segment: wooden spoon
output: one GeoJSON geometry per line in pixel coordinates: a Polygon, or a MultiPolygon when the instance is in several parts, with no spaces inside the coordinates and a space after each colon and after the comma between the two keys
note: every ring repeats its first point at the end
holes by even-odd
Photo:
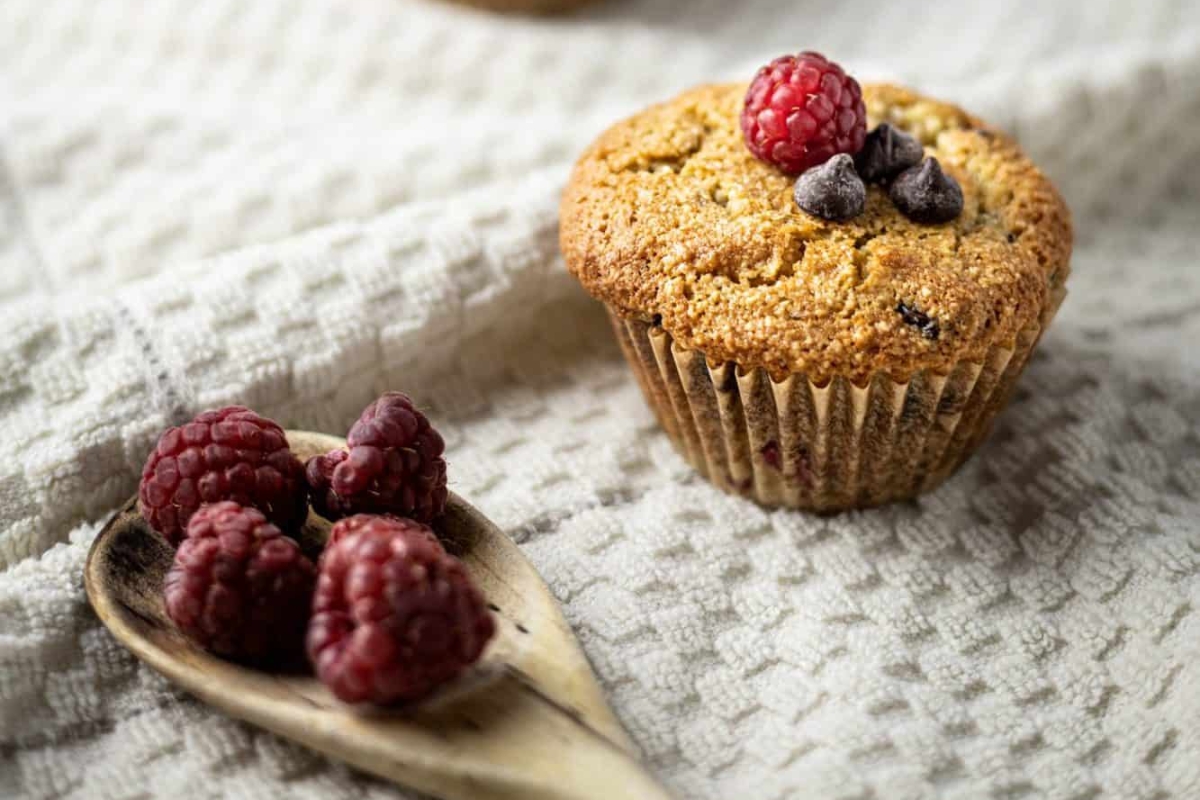
{"type": "MultiPolygon", "coordinates": [[[[670,796],[635,759],[635,749],[607,704],[586,659],[546,585],[509,538],[469,504],[451,494],[446,514],[436,526],[450,549],[463,560],[490,603],[497,620],[497,634],[474,671],[441,694],[408,710],[361,710],[339,703],[314,676],[260,671],[220,659],[194,646],[177,631],[164,612],[161,584],[174,556],[171,547],[142,520],[132,499],[94,540],[85,569],[86,592],[100,620],[123,645],[161,674],[204,701],[228,713],[382,777],[448,800],[620,800],[666,800],[670,796]]],[[[292,448],[301,459],[345,445],[343,439],[295,430],[287,434],[292,448]]],[[[301,538],[323,540],[330,524],[311,513],[301,538]]]]}

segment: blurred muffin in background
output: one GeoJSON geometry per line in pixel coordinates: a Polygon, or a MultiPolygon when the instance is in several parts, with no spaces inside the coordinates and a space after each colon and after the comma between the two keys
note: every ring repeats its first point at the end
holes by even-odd
{"type": "Polygon", "coordinates": [[[508,13],[521,13],[550,14],[570,10],[588,3],[591,0],[448,0],[457,4],[508,13]]]}

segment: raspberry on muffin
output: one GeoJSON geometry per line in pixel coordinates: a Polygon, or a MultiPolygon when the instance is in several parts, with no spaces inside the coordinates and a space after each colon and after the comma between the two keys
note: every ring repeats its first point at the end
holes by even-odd
{"type": "Polygon", "coordinates": [[[269,520],[288,532],[303,523],[307,513],[307,490],[301,462],[292,454],[282,427],[243,406],[230,406],[201,413],[190,422],[164,431],[145,463],[139,488],[139,508],[147,523],[173,544],[179,544],[192,515],[204,504],[227,500],[259,509],[269,520]]]}
{"type": "Polygon", "coordinates": [[[781,56],[759,70],[746,92],[740,123],[748,149],[757,157],[790,174],[798,174],[821,164],[839,153],[855,155],[863,146],[866,135],[866,112],[859,84],[839,66],[818,53],[807,51],[794,56],[781,56]]]}
{"type": "Polygon", "coordinates": [[[443,439],[407,395],[397,392],[388,392],[369,405],[347,434],[347,448],[310,458],[304,470],[311,490],[313,509],[331,521],[356,513],[391,514],[424,522],[431,521],[443,512],[448,497],[443,439]]]}
{"type": "Polygon", "coordinates": [[[308,655],[320,679],[340,699],[349,703],[392,704],[417,701],[454,678],[478,659],[496,629],[488,608],[462,563],[419,532],[396,530],[383,535],[367,526],[338,540],[323,554],[307,639],[308,655]]]}
{"type": "Polygon", "coordinates": [[[227,501],[204,506],[189,518],[186,537],[180,544],[164,583],[164,596],[167,615],[186,636],[214,653],[242,661],[284,663],[301,656],[316,577],[314,565],[301,552],[299,546],[257,510],[227,501]]]}

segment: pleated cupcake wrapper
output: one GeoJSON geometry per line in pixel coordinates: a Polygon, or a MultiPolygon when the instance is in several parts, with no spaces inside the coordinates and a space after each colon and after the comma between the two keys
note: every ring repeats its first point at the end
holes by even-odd
{"type": "Polygon", "coordinates": [[[682,348],[661,328],[609,312],[618,340],[652,409],[677,448],[697,470],[723,489],[753,498],[762,504],[828,511],[870,506],[915,496],[940,484],[976,449],[1012,393],[1029,356],[1063,300],[1066,290],[1057,290],[1039,323],[1022,330],[1011,347],[993,347],[981,362],[960,361],[946,375],[925,371],[902,383],[878,372],[861,386],[839,377],[821,386],[796,373],[777,383],[762,368],[743,372],[735,363],[711,367],[702,352],[682,348]]]}

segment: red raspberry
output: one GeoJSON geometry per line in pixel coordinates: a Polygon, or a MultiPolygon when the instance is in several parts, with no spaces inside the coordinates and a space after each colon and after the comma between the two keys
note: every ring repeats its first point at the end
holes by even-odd
{"type": "Polygon", "coordinates": [[[184,634],[214,653],[249,662],[284,661],[301,655],[316,577],[315,566],[301,552],[296,542],[285,535],[258,510],[227,501],[204,506],[190,518],[186,537],[180,545],[164,584],[166,612],[184,634]]]}
{"type": "Polygon", "coordinates": [[[351,703],[368,702],[382,704],[417,701],[456,676],[479,658],[495,627],[482,595],[475,587],[462,563],[423,537],[395,533],[384,537],[366,528],[341,539],[323,554],[307,640],[308,655],[319,677],[339,699],[351,703]]]}
{"type": "Polygon", "coordinates": [[[741,125],[747,146],[756,157],[773,164],[789,174],[798,174],[827,160],[837,153],[855,154],[862,148],[865,140],[867,117],[859,83],[845,74],[841,67],[818,53],[805,51],[796,56],[782,56],[759,70],[749,87],[741,117],[741,125]]]}
{"type": "Polygon", "coordinates": [[[445,549],[433,530],[424,524],[410,519],[366,514],[359,514],[340,520],[332,526],[326,545],[327,551],[344,538],[364,530],[374,535],[383,535],[388,536],[397,534],[417,537],[435,545],[440,549],[445,549]]]}
{"type": "Polygon", "coordinates": [[[391,514],[427,523],[443,512],[447,498],[443,440],[405,394],[390,391],[366,408],[347,436],[348,450],[335,450],[308,460],[305,472],[311,490],[314,509],[329,520],[357,513],[391,514]]]}
{"type": "Polygon", "coordinates": [[[240,406],[231,406],[199,414],[192,422],[165,430],[145,464],[139,489],[140,510],[147,523],[173,544],[179,543],[192,516],[202,504],[228,500],[260,509],[271,521],[288,531],[302,524],[308,511],[303,465],[291,452],[283,429],[276,423],[240,406]]]}

